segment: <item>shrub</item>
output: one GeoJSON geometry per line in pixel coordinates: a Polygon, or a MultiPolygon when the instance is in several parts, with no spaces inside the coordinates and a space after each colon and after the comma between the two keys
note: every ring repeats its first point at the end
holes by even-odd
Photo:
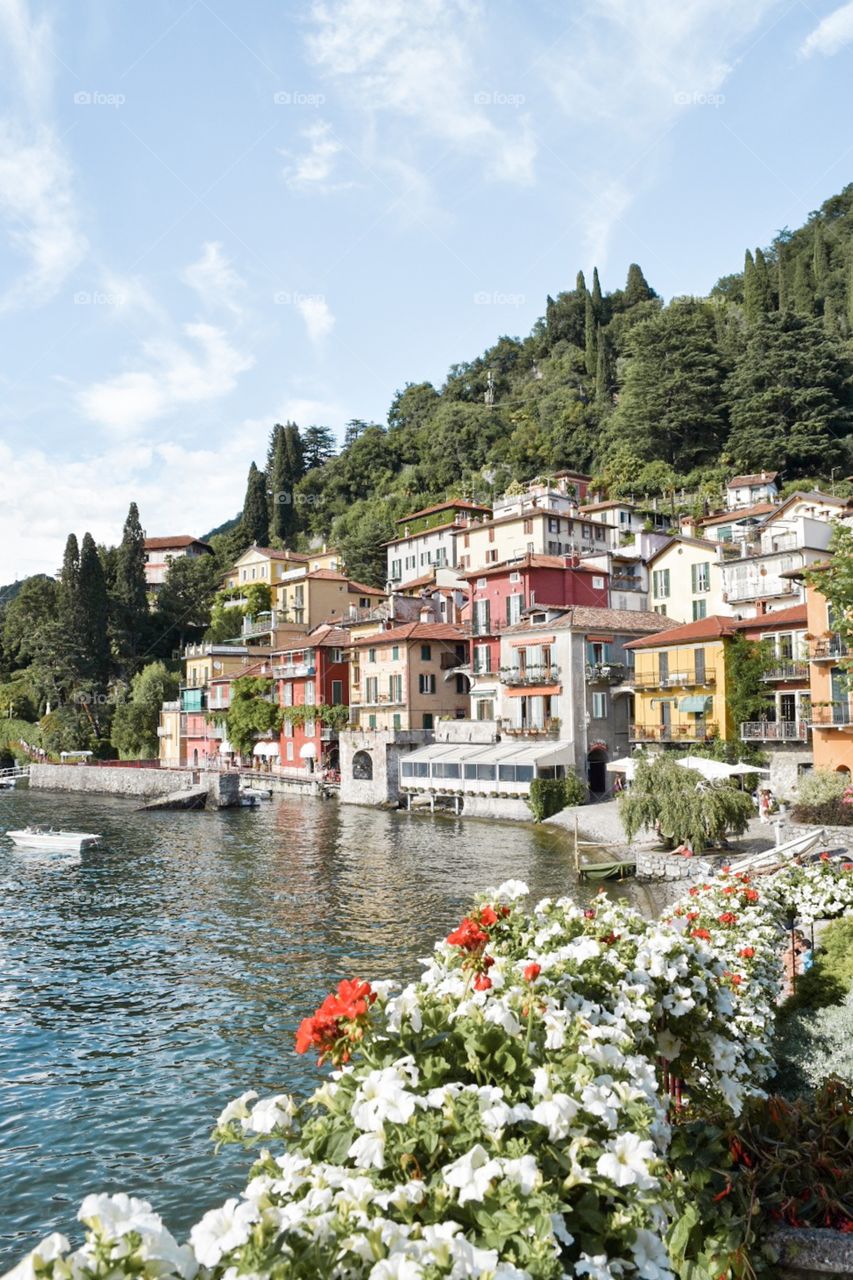
{"type": "Polygon", "coordinates": [[[821,937],[820,946],[811,969],[798,978],[796,992],[786,1004],[785,1010],[806,1009],[816,1009],[839,1003],[845,997],[853,983],[853,918],[843,918],[828,924],[821,937]]]}
{"type": "Polygon", "coordinates": [[[588,800],[588,791],[586,785],[574,770],[569,770],[564,780],[565,802],[567,806],[584,805],[588,800]]]}
{"type": "Polygon", "coordinates": [[[840,799],[849,781],[849,775],[829,770],[822,769],[809,771],[800,778],[797,789],[797,801],[799,805],[816,806],[840,799]]]}
{"type": "Polygon", "coordinates": [[[794,821],[808,825],[853,826],[853,805],[844,803],[841,797],[836,797],[817,803],[808,804],[798,801],[792,811],[792,817],[794,821]]]}
{"type": "Polygon", "coordinates": [[[529,798],[527,802],[532,811],[536,822],[540,822],[567,807],[584,804],[588,797],[587,787],[573,770],[569,770],[564,779],[552,779],[536,778],[531,782],[529,798]]]}
{"type": "Polygon", "coordinates": [[[643,828],[658,830],[663,840],[671,845],[686,843],[696,852],[720,841],[728,832],[742,834],[754,812],[750,796],[726,783],[707,783],[691,770],[685,769],[672,757],[662,756],[652,760],[638,759],[632,789],[620,799],[620,815],[629,842],[643,828]]]}

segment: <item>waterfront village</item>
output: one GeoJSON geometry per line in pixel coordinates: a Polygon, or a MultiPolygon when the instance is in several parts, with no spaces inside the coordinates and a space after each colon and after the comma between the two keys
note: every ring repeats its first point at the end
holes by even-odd
{"type": "MultiPolygon", "coordinates": [[[[231,607],[242,611],[241,632],[222,643],[191,643],[183,650],[180,698],[163,703],[158,731],[160,767],[200,770],[253,769],[286,790],[339,789],[343,802],[429,807],[482,817],[528,818],[531,781],[577,775],[595,800],[621,790],[630,758],[639,751],[705,751],[721,743],[737,746],[730,756],[764,763],[770,790],[781,801],[795,799],[798,781],[809,769],[849,772],[853,766],[853,706],[844,670],[845,643],[834,628],[827,600],[807,581],[809,572],[826,564],[834,527],[853,523],[849,501],[825,492],[794,492],[783,500],[776,471],[730,477],[720,509],[688,518],[662,500],[602,500],[583,473],[563,471],[513,487],[487,505],[454,497],[401,517],[387,548],[387,579],[384,590],[352,580],[335,549],[303,552],[252,545],[240,555],[221,584],[231,607]],[[281,717],[240,756],[228,740],[226,716],[238,679],[260,677],[262,696],[278,705],[281,717]],[[738,720],[729,657],[739,637],[762,644],[761,710],[738,720]]],[[[188,536],[146,538],[146,576],[155,593],[176,557],[206,555],[207,544],[188,536]]]]}

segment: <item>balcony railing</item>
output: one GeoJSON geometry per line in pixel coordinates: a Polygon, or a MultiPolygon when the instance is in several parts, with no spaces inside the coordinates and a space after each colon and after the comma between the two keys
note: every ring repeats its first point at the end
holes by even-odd
{"type": "Polygon", "coordinates": [[[791,660],[778,663],[764,673],[763,680],[770,681],[803,680],[808,679],[809,668],[807,662],[791,660]]]}
{"type": "Polygon", "coordinates": [[[272,673],[275,678],[291,678],[308,676],[312,676],[316,674],[316,666],[312,663],[300,663],[298,664],[285,664],[273,666],[272,673]]]}
{"type": "Polygon", "coordinates": [[[653,673],[635,673],[629,674],[629,681],[636,689],[686,687],[708,687],[716,684],[716,672],[712,670],[698,670],[693,669],[668,672],[662,675],[653,673]]]}
{"type": "Polygon", "coordinates": [[[786,720],[774,721],[745,722],[740,724],[740,738],[744,741],[757,741],[778,742],[807,741],[810,725],[804,720],[792,721],[786,720]]]}
{"type": "Polygon", "coordinates": [[[610,579],[610,588],[619,591],[643,591],[644,587],[640,578],[636,575],[621,576],[611,574],[610,579]]]}
{"type": "Polygon", "coordinates": [[[849,649],[845,640],[838,633],[829,637],[818,639],[814,644],[811,657],[816,661],[827,661],[849,656],[849,649]]]}
{"type": "Polygon", "coordinates": [[[586,665],[585,674],[587,682],[592,683],[601,682],[620,683],[625,679],[628,669],[624,663],[613,662],[615,663],[591,663],[586,665]]]}
{"type": "Polygon", "coordinates": [[[643,725],[636,724],[629,727],[629,738],[633,741],[655,741],[668,742],[691,741],[697,742],[704,741],[717,736],[718,730],[716,723],[710,722],[705,722],[694,725],[663,725],[659,724],[643,725]]]}
{"type": "Polygon", "coordinates": [[[560,676],[560,667],[555,664],[534,664],[523,668],[501,668],[499,672],[499,678],[502,683],[509,686],[519,686],[545,684],[552,684],[558,681],[560,676]]]}
{"type": "Polygon", "coordinates": [[[824,706],[813,705],[811,711],[811,723],[817,727],[843,727],[853,724],[853,713],[848,699],[843,701],[836,701],[824,706]]]}
{"type": "Polygon", "coordinates": [[[753,578],[746,581],[734,581],[726,589],[727,600],[730,602],[788,595],[794,594],[798,589],[791,580],[769,576],[753,578]]]}

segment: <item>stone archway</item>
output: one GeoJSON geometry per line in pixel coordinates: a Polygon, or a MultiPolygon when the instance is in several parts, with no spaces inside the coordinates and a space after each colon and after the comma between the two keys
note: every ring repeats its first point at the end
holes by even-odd
{"type": "Polygon", "coordinates": [[[607,792],[608,780],[606,769],[606,764],[608,757],[608,752],[605,747],[595,746],[588,752],[587,761],[587,779],[590,792],[595,795],[603,795],[607,792]]]}
{"type": "Polygon", "coordinates": [[[352,762],[352,776],[354,780],[365,781],[373,781],[373,759],[369,752],[365,750],[359,750],[353,755],[352,762]]]}

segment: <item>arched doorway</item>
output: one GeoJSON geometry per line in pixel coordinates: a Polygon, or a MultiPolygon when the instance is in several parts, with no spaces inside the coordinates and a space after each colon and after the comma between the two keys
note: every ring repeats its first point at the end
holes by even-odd
{"type": "Polygon", "coordinates": [[[194,749],[193,754],[193,768],[198,768],[199,762],[199,754],[198,749],[194,749]]]}
{"type": "Polygon", "coordinates": [[[606,794],[608,783],[606,768],[608,753],[606,746],[594,746],[588,751],[587,764],[587,779],[590,792],[594,795],[600,796],[606,794]]]}
{"type": "Polygon", "coordinates": [[[361,750],[354,754],[352,762],[352,775],[354,780],[373,780],[373,763],[372,758],[367,751],[361,750]]]}

